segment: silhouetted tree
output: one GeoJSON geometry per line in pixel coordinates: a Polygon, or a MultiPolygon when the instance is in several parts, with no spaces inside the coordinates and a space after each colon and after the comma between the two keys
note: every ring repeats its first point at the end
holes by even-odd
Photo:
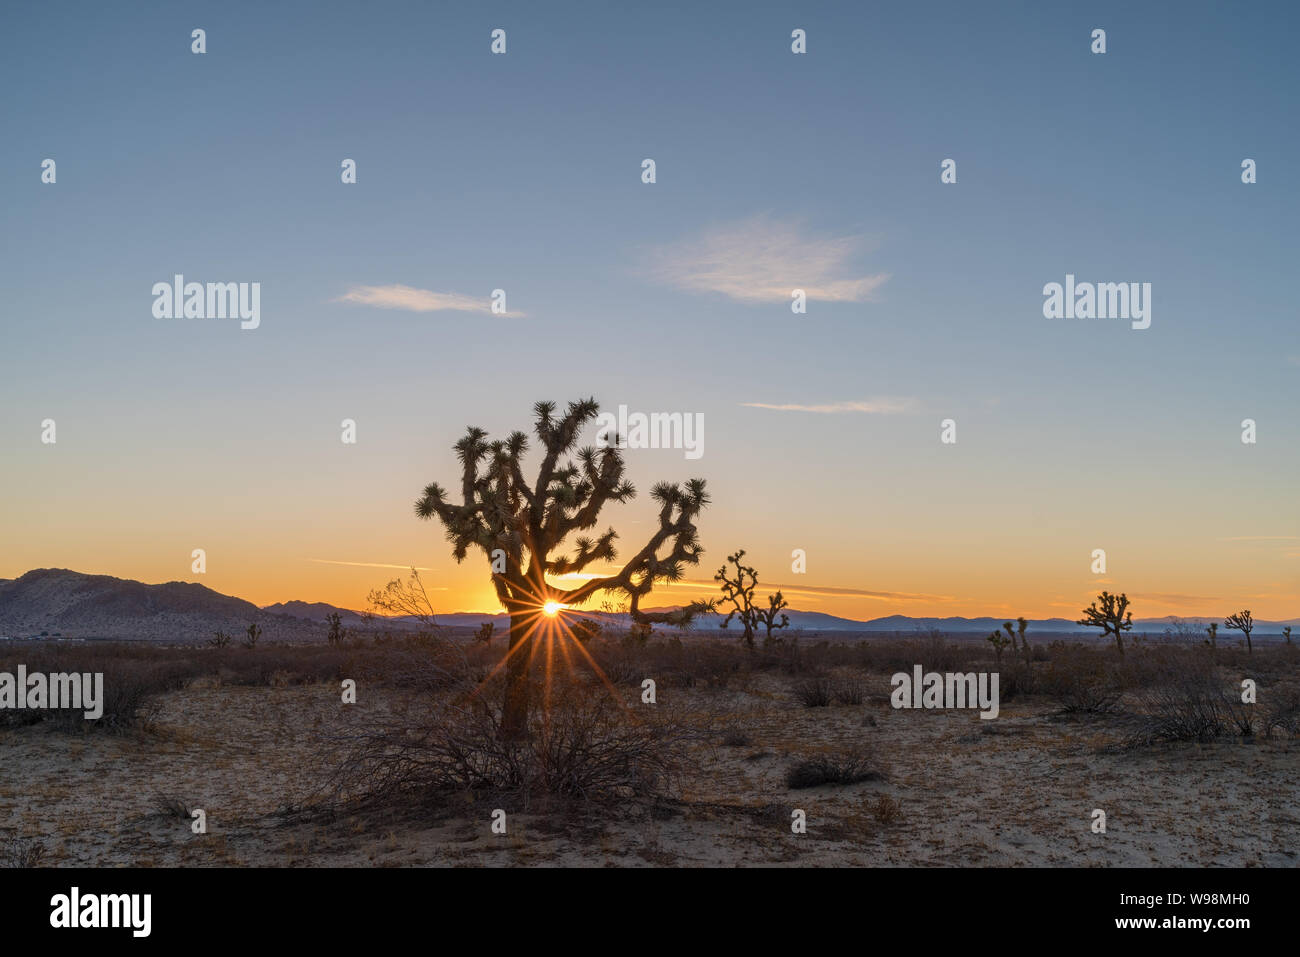
{"type": "Polygon", "coordinates": [[[474,634],[474,640],[489,647],[494,636],[494,623],[490,621],[481,624],[474,634]]]}
{"type": "Polygon", "coordinates": [[[786,628],[790,624],[788,616],[781,611],[790,605],[779,590],[774,594],[768,596],[769,608],[756,610],[760,622],[765,625],[767,639],[771,640],[773,630],[786,628]],[[780,621],[776,623],[776,616],[780,612],[780,621]]]}
{"type": "Polygon", "coordinates": [[[241,643],[244,648],[251,650],[255,648],[263,630],[255,623],[250,623],[246,630],[246,636],[241,643]]]}
{"type": "Polygon", "coordinates": [[[740,564],[746,552],[742,549],[727,557],[726,561],[736,566],[735,578],[728,577],[726,562],[715,575],[714,580],[720,583],[722,594],[720,602],[724,607],[730,603],[730,609],[719,627],[726,630],[734,617],[739,621],[743,629],[741,640],[749,648],[754,648],[754,630],[758,623],[758,616],[753,604],[753,596],[758,580],[755,568],[740,564]]]}
{"type": "Polygon", "coordinates": [[[1027,637],[1027,627],[1028,623],[1026,617],[1020,616],[1016,619],[1019,639],[1026,666],[1029,667],[1031,663],[1031,649],[1027,637]]]}
{"type": "Polygon", "coordinates": [[[223,631],[216,631],[213,638],[209,641],[209,645],[213,647],[221,648],[228,647],[233,637],[223,631]]]}
{"type": "Polygon", "coordinates": [[[1005,622],[1003,626],[1012,647],[1013,653],[1022,655],[1026,666],[1030,666],[1030,650],[1026,636],[1027,620],[1023,616],[1016,618],[1017,626],[1014,632],[1012,622],[1005,622]]]}
{"type": "Polygon", "coordinates": [[[695,521],[708,502],[705,480],[695,478],[683,484],[657,483],[650,495],[659,506],[658,527],[617,573],[593,578],[570,590],[551,585],[547,577],[581,572],[594,563],[614,561],[616,533],[612,528],[595,538],[577,537],[571,553],[555,555],[571,535],[594,527],[605,504],[631,501],[636,489],[626,480],[618,436],[603,448],[582,447],[573,460],[561,460],[574,452],[581,430],[597,416],[599,405],[592,399],[569,403],[563,416],[557,416],[554,402],[538,402],[534,407],[534,430],[543,455],[532,483],[524,478],[523,461],[530,440],[519,430],[502,440],[489,441],[485,430],[471,426],[454,447],[462,467],[459,502],[453,502],[439,484],[429,484],[415,504],[416,515],[425,520],[437,517],[443,526],[457,562],[463,561],[471,548],[481,549],[489,563],[492,585],[511,619],[501,731],[507,740],[526,736],[529,710],[528,666],[532,637],[544,604],[553,601],[569,606],[581,605],[604,591],[620,593],[630,598],[629,613],[635,622],[678,623],[709,606],[700,602],[667,612],[642,613],[638,602],[659,582],[680,581],[686,566],[698,564],[701,553],[695,521]]]}
{"type": "Polygon", "coordinates": [[[1248,646],[1248,653],[1253,653],[1251,642],[1251,633],[1254,627],[1253,617],[1248,609],[1228,616],[1224,622],[1224,628],[1232,630],[1239,630],[1243,632],[1248,646]]]}
{"type": "Polygon", "coordinates": [[[1213,650],[1217,650],[1217,636],[1218,624],[1213,622],[1207,627],[1208,643],[1213,650]]]}
{"type": "Polygon", "coordinates": [[[1126,594],[1116,596],[1105,590],[1083,613],[1084,617],[1075,623],[1086,626],[1101,628],[1103,636],[1114,635],[1119,653],[1124,655],[1124,649],[1122,633],[1131,629],[1131,612],[1126,612],[1129,603],[1126,594]]]}
{"type": "Polygon", "coordinates": [[[373,613],[414,621],[427,631],[436,632],[439,628],[433,607],[419,574],[415,568],[411,568],[408,580],[393,579],[382,589],[374,589],[369,593],[368,600],[373,613]]]}
{"type": "Polygon", "coordinates": [[[338,645],[343,643],[347,636],[347,631],[342,626],[342,620],[340,612],[333,612],[328,615],[326,620],[329,626],[327,637],[327,642],[332,645],[338,645]]]}
{"type": "Polygon", "coordinates": [[[1291,637],[1292,631],[1292,626],[1286,626],[1282,629],[1282,633],[1287,645],[1292,645],[1292,641],[1291,637]]]}
{"type": "Polygon", "coordinates": [[[1002,655],[1005,648],[1012,643],[1013,638],[995,630],[990,634],[986,640],[990,642],[994,648],[997,665],[1000,667],[1002,655]]]}

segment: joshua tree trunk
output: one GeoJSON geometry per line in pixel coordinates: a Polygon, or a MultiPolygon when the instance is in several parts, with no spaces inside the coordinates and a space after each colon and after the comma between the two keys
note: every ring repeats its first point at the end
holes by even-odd
{"type": "Polygon", "coordinates": [[[527,724],[529,708],[529,662],[531,646],[529,631],[536,626],[536,610],[520,605],[514,605],[508,609],[510,613],[510,624],[506,681],[502,721],[502,736],[508,740],[521,740],[527,736],[527,724]]]}

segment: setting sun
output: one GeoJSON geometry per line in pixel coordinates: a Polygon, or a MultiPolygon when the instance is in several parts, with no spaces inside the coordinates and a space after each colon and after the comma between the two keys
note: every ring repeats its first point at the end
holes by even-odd
{"type": "Polygon", "coordinates": [[[549,617],[555,617],[564,606],[561,603],[553,601],[547,601],[543,607],[543,613],[549,617]]]}

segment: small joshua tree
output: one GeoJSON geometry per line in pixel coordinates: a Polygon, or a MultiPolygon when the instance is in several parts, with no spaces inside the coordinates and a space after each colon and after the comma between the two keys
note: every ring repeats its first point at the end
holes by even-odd
{"type": "Polygon", "coordinates": [[[213,638],[208,643],[211,647],[223,648],[228,647],[233,637],[223,631],[216,631],[213,638]]]}
{"type": "Polygon", "coordinates": [[[788,607],[789,603],[779,590],[774,594],[768,596],[769,608],[755,611],[759,619],[766,628],[766,637],[770,643],[773,630],[782,629],[789,626],[789,617],[781,610],[788,607]],[[780,613],[780,621],[776,623],[776,615],[780,613]]]}
{"type": "Polygon", "coordinates": [[[1217,650],[1217,638],[1218,624],[1213,622],[1207,627],[1208,643],[1213,650],[1217,650]]]}
{"type": "Polygon", "coordinates": [[[332,645],[339,645],[343,643],[347,637],[347,631],[342,626],[342,620],[340,612],[333,612],[328,615],[326,620],[329,626],[327,637],[327,642],[332,645]]]}
{"type": "Polygon", "coordinates": [[[1287,645],[1292,645],[1291,635],[1292,631],[1292,626],[1286,626],[1282,629],[1282,633],[1287,645]]]}
{"type": "Polygon", "coordinates": [[[726,563],[719,569],[713,579],[721,584],[722,597],[719,603],[725,606],[730,603],[731,609],[720,624],[720,628],[727,628],[734,617],[739,621],[743,630],[741,639],[748,649],[753,649],[755,632],[760,623],[765,625],[770,640],[772,630],[787,627],[789,623],[788,615],[781,614],[781,621],[776,624],[776,614],[789,605],[779,591],[768,598],[769,606],[766,610],[754,607],[754,592],[758,583],[758,575],[754,568],[740,563],[746,552],[742,549],[727,558],[727,562],[734,564],[736,569],[734,578],[729,577],[726,563]]]}
{"type": "Polygon", "coordinates": [[[1026,637],[1027,621],[1022,615],[1016,619],[1017,624],[1014,633],[1012,622],[1005,622],[1003,626],[1009,639],[1013,652],[1022,655],[1026,666],[1030,666],[1030,648],[1026,637]]]}
{"type": "Polygon", "coordinates": [[[1123,632],[1132,630],[1131,613],[1126,611],[1129,603],[1126,594],[1114,595],[1104,590],[1098,598],[1083,613],[1084,617],[1076,622],[1081,625],[1100,628],[1103,636],[1114,635],[1119,654],[1124,655],[1123,632]]]}
{"type": "Polygon", "coordinates": [[[1012,643],[1013,638],[1008,637],[1001,632],[995,630],[990,634],[986,640],[990,642],[994,648],[997,665],[1000,667],[1003,651],[1008,645],[1012,643]]]}
{"type": "Polygon", "coordinates": [[[1017,623],[1017,631],[1021,648],[1025,661],[1026,667],[1029,667],[1031,663],[1031,649],[1027,637],[1027,627],[1028,623],[1026,617],[1020,616],[1016,619],[1017,623]]]}
{"type": "Polygon", "coordinates": [[[1241,630],[1245,637],[1249,653],[1254,653],[1251,644],[1251,633],[1254,627],[1254,621],[1250,610],[1244,610],[1227,617],[1224,622],[1224,628],[1231,630],[1241,630]]]}
{"type": "Polygon", "coordinates": [[[246,636],[241,643],[243,647],[249,650],[253,650],[256,646],[263,630],[255,623],[250,623],[246,630],[246,636]]]}
{"type": "Polygon", "coordinates": [[[491,642],[494,635],[494,623],[490,621],[481,624],[474,634],[474,640],[486,646],[490,647],[491,642]]]}

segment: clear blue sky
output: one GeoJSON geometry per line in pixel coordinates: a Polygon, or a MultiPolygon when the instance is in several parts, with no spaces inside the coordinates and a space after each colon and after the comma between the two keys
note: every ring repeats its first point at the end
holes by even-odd
{"type": "MultiPolygon", "coordinates": [[[[1277,618],[1300,610],[1295,477],[1300,466],[1295,240],[1300,152],[1296,129],[1296,4],[476,4],[373,3],[12,5],[0,33],[0,208],[4,208],[0,439],[5,452],[0,577],[51,564],[154,580],[188,577],[192,546],[217,554],[205,583],[261,602],[304,597],[356,605],[382,569],[314,564],[312,559],[433,566],[466,605],[483,604],[483,569],[454,571],[436,530],[413,522],[409,506],[425,482],[455,477],[449,446],[471,421],[498,433],[526,426],[533,401],[595,395],[607,407],[704,412],[707,454],[698,463],[658,450],[631,459],[638,484],[703,473],[718,500],[704,526],[706,578],[729,550],[743,545],[784,582],[792,547],[810,550],[809,584],[944,598],[820,604],[839,614],[970,613],[1002,604],[1048,615],[1092,588],[1081,554],[1106,546],[1131,592],[1169,597],[1139,611],[1216,613],[1221,603],[1251,600],[1277,618]],[[816,299],[797,317],[784,299],[748,299],[702,286],[690,258],[722,248],[746,261],[768,242],[776,265],[831,261],[827,281],[881,277],[868,299],[816,299]],[[262,327],[153,319],[151,286],[180,272],[193,281],[261,281],[262,327]],[[1083,280],[1151,282],[1153,325],[1043,319],[1041,288],[1069,272],[1083,280]],[[340,300],[358,288],[395,286],[484,299],[499,286],[523,317],[383,308],[340,300]],[[779,411],[741,404],[820,406],[896,399],[900,412],[779,411]],[[958,420],[958,446],[938,444],[943,417],[958,420]],[[358,420],[357,447],[338,442],[342,418],[358,420]],[[40,445],[39,422],[58,421],[58,447],[40,445]],[[1259,422],[1258,446],[1239,443],[1244,417],[1259,422]],[[507,29],[508,54],[488,53],[494,27],[507,29]],[[358,184],[339,183],[343,158],[358,161],[358,184]],[[942,159],[958,161],[957,185],[939,183],[942,159]],[[793,28],[807,30],[808,54],[789,52],[793,28]],[[1244,157],[1258,162],[1258,184],[1239,182],[1244,157]],[[189,52],[193,28],[207,30],[207,54],[189,52]],[[1107,54],[1089,52],[1094,27],[1107,30],[1107,54]],[[40,162],[56,159],[58,183],[41,184],[40,162]],[[656,159],[657,183],[639,181],[644,157],[656,159]]],[[[628,512],[627,546],[649,513],[645,502],[628,512]]]]}

